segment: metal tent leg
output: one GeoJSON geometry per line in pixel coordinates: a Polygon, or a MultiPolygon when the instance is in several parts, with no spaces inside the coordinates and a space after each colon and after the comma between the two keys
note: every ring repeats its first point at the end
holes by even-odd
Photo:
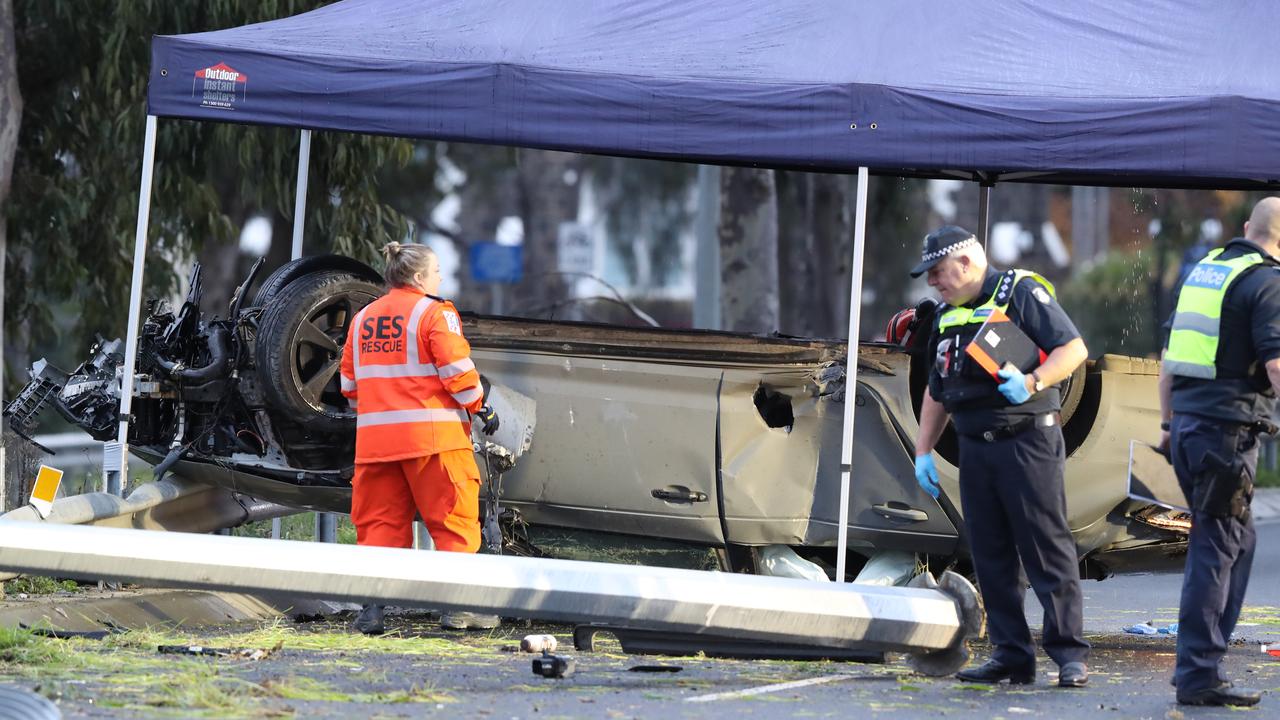
{"type": "Polygon", "coordinates": [[[154,165],[157,119],[155,115],[148,115],[146,120],[142,171],[134,250],[127,331],[121,387],[118,434],[115,443],[106,443],[104,449],[103,486],[109,494],[122,495],[128,469],[128,434],[131,409],[142,297],[142,289],[154,165]]]}
{"type": "Polygon", "coordinates": [[[855,416],[861,299],[862,294],[867,197],[869,175],[867,167],[860,167],[857,176],[856,206],[854,232],[853,264],[851,270],[851,281],[845,387],[845,394],[841,458],[841,477],[836,574],[835,581],[844,582],[847,556],[847,529],[855,416]]]}
{"type": "Polygon", "coordinates": [[[978,226],[976,233],[983,245],[984,249],[987,249],[989,238],[990,212],[990,200],[992,185],[984,182],[979,184],[979,198],[978,209],[979,213],[978,226]]]}
{"type": "Polygon", "coordinates": [[[309,179],[309,164],[311,145],[311,130],[303,128],[300,132],[300,151],[298,162],[291,258],[296,260],[302,256],[303,244],[303,230],[305,222],[305,215],[306,197],[309,179]]]}

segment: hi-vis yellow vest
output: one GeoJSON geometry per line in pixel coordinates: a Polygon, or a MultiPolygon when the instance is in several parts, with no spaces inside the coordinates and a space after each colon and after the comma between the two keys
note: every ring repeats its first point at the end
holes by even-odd
{"type": "Polygon", "coordinates": [[[1046,288],[1050,294],[1056,297],[1055,287],[1050,282],[1038,274],[1027,270],[1015,269],[1005,272],[997,286],[996,291],[981,305],[975,308],[953,307],[940,315],[938,327],[940,333],[946,333],[948,329],[969,324],[983,324],[996,308],[1005,313],[1012,298],[1014,287],[1023,279],[1029,277],[1034,279],[1046,288]]]}
{"type": "Polygon", "coordinates": [[[1263,262],[1263,257],[1257,253],[1250,253],[1228,260],[1215,260],[1224,250],[1220,248],[1212,251],[1194,267],[1183,284],[1174,316],[1168,347],[1163,360],[1163,368],[1172,374],[1203,379],[1214,379],[1216,375],[1216,359],[1223,302],[1230,285],[1248,269],[1263,262]]]}

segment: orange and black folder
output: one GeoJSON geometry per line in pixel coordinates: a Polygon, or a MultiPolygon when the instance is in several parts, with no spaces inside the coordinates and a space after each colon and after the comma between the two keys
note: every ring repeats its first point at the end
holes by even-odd
{"type": "Polygon", "coordinates": [[[1011,364],[1022,372],[1029,372],[1039,366],[1047,356],[1026,333],[1016,326],[1004,312],[998,309],[994,309],[973,340],[965,347],[965,352],[999,382],[997,372],[1007,364],[1011,364]]]}

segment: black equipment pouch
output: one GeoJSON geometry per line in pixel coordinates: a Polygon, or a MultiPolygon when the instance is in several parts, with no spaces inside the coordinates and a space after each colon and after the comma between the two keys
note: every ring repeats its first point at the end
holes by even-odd
{"type": "Polygon", "coordinates": [[[1256,432],[1251,428],[1242,426],[1234,435],[1227,435],[1226,444],[1235,447],[1227,456],[1210,451],[1205,453],[1203,463],[1203,475],[1197,478],[1193,490],[1192,509],[1216,517],[1234,517],[1246,522],[1250,512],[1250,504],[1253,494],[1253,480],[1241,457],[1257,444],[1256,432]]]}

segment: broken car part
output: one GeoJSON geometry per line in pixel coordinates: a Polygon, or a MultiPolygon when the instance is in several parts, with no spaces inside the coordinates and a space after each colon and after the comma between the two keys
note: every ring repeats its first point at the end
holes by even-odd
{"type": "Polygon", "coordinates": [[[594,653],[596,636],[601,633],[613,635],[625,653],[636,655],[660,655],[684,657],[700,654],[716,658],[808,661],[812,660],[875,663],[885,663],[885,653],[879,650],[826,647],[802,643],[759,642],[702,633],[678,633],[632,628],[623,628],[595,625],[579,625],[574,628],[573,638],[575,650],[594,653]]]}
{"type": "Polygon", "coordinates": [[[574,657],[555,655],[548,651],[543,651],[542,656],[532,660],[532,668],[533,674],[546,678],[563,678],[572,675],[577,667],[574,657]]]}

